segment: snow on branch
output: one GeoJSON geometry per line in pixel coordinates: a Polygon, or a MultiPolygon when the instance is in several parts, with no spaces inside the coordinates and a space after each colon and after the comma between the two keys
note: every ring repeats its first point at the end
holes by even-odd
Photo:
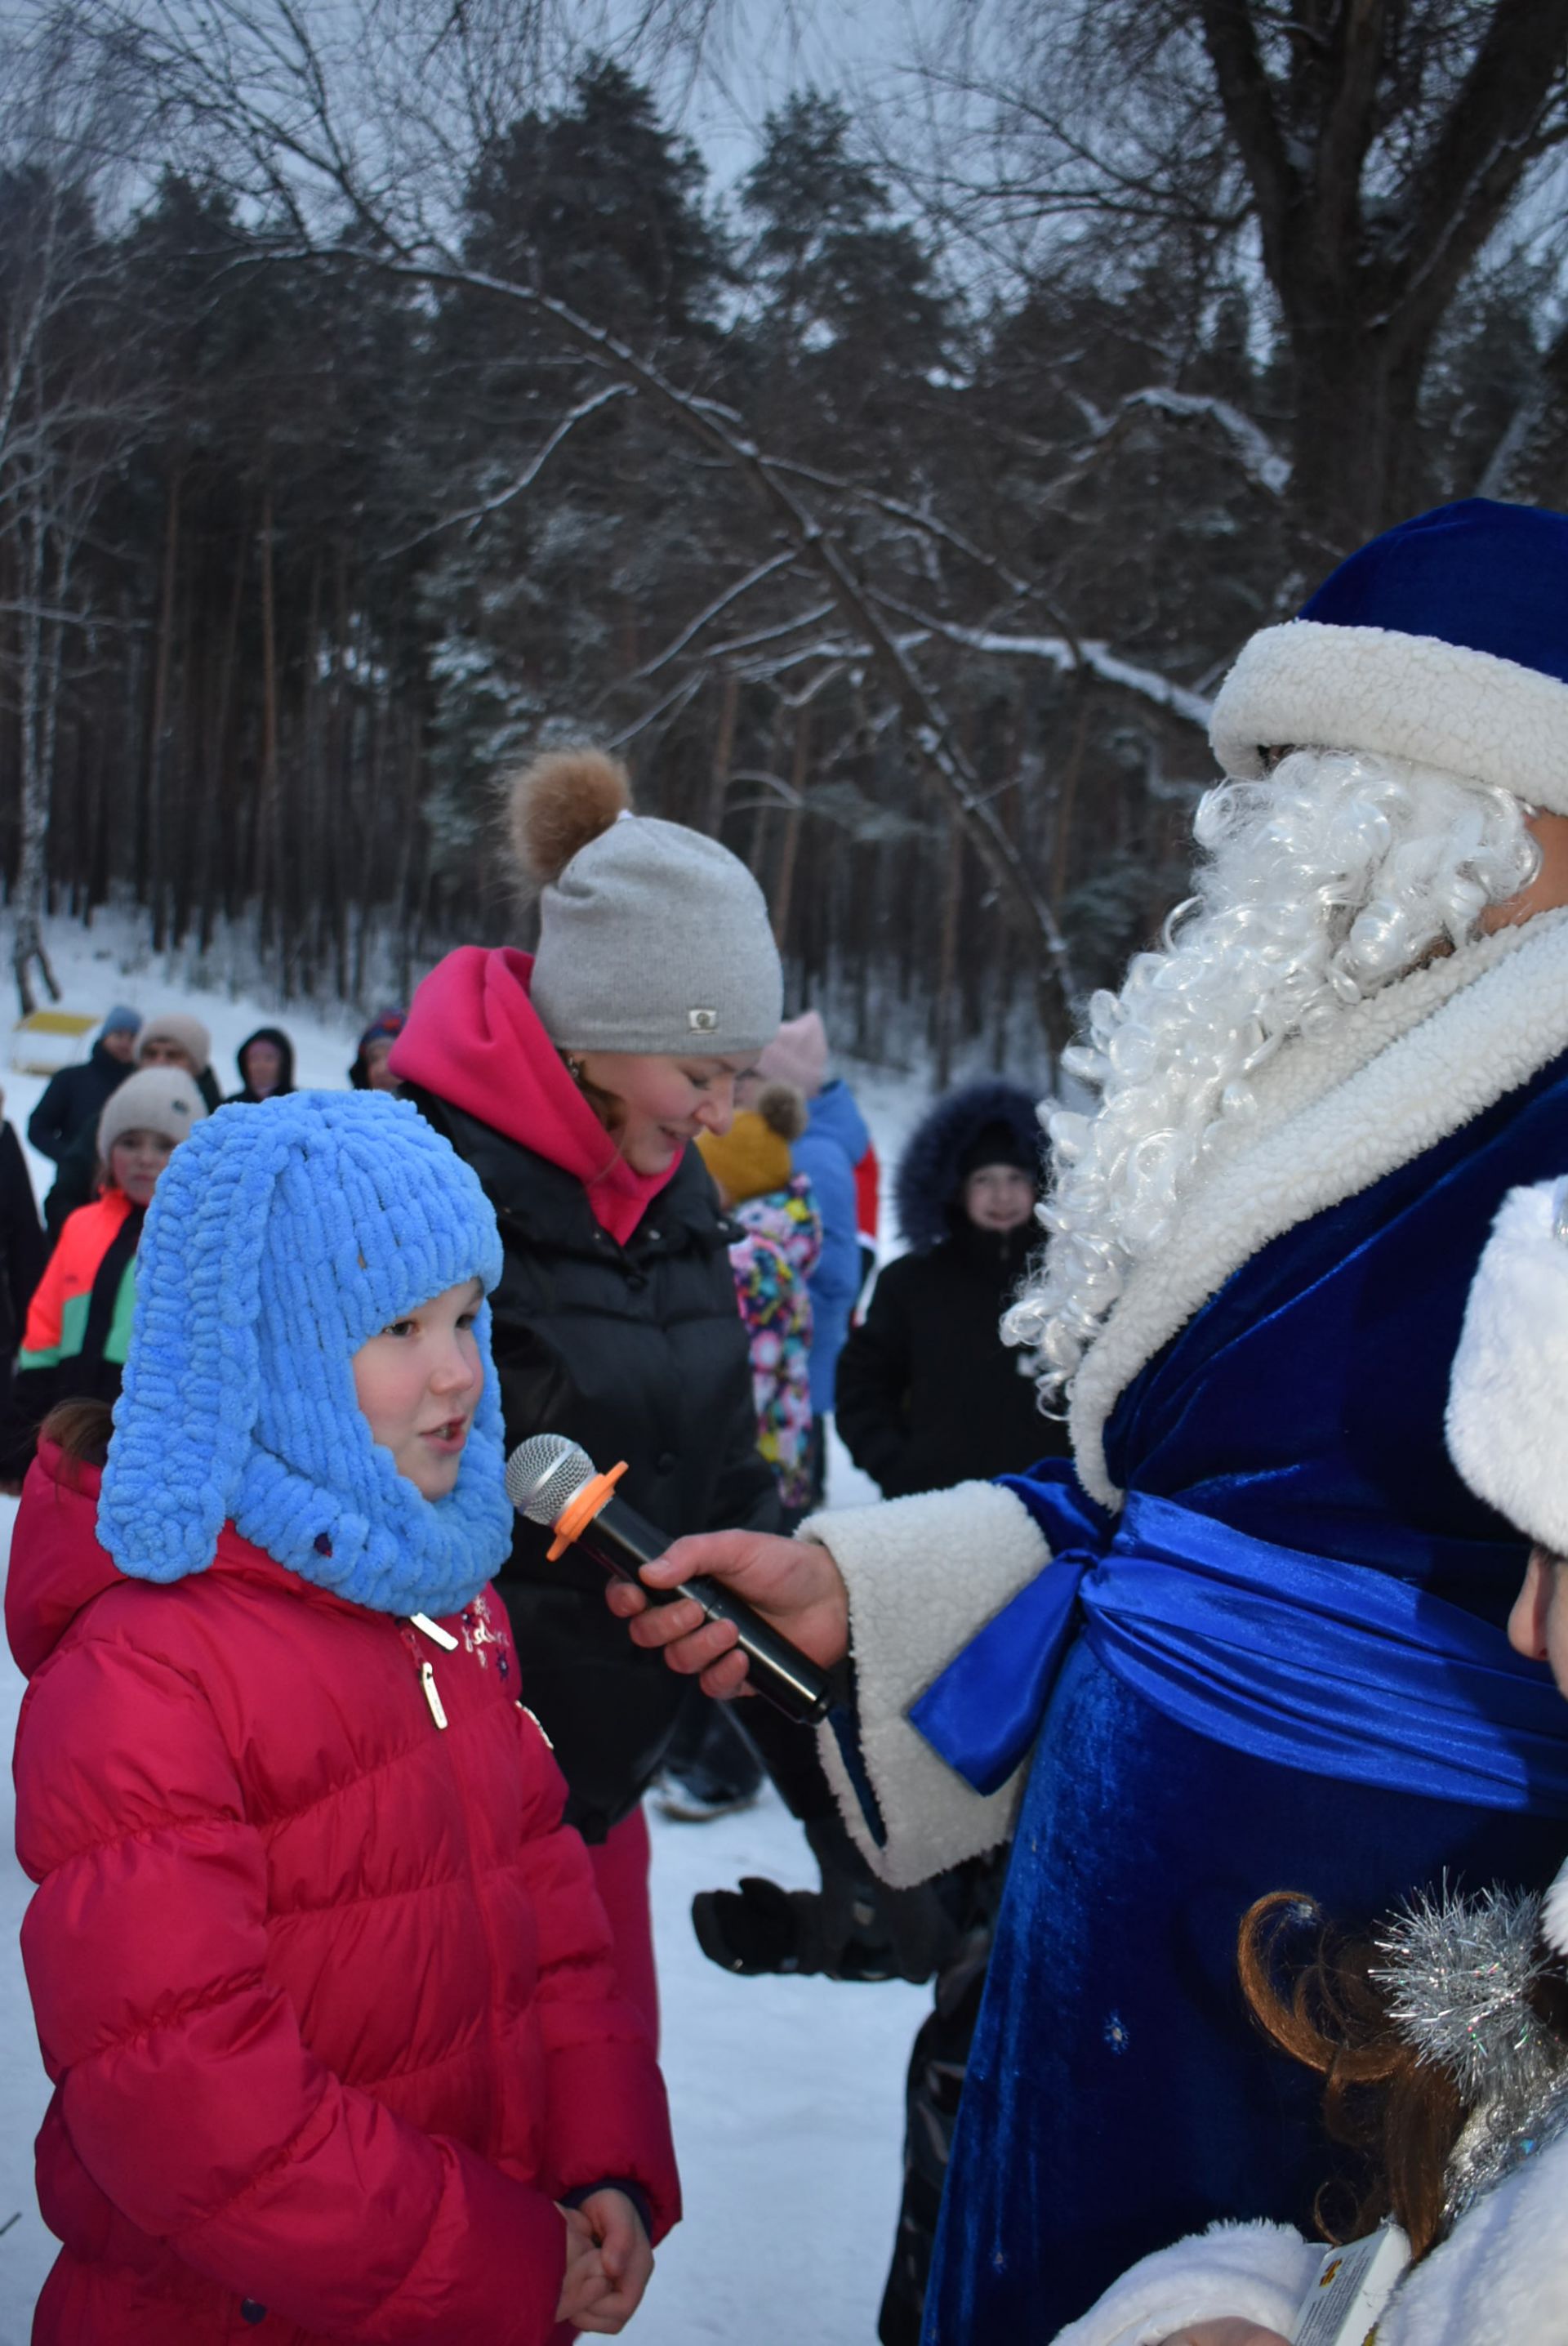
{"type": "Polygon", "coordinates": [[[1126,395],[1119,406],[1122,413],[1140,408],[1164,413],[1178,420],[1206,419],[1213,422],[1230,442],[1247,476],[1277,498],[1284,495],[1291,475],[1292,464],[1275,449],[1266,434],[1234,404],[1217,397],[1180,393],[1169,387],[1149,386],[1126,395]]]}
{"type": "Polygon", "coordinates": [[[1043,661],[1064,674],[1084,667],[1105,682],[1132,692],[1207,732],[1214,705],[1209,699],[1154,670],[1122,658],[1104,641],[1053,636],[1020,635],[965,627],[921,613],[883,594],[876,598],[889,608],[917,621],[924,637],[935,636],[982,655],[1043,661]]]}
{"type": "Polygon", "coordinates": [[[748,592],[779,571],[795,564],[798,551],[791,546],[757,566],[739,581],[727,589],[697,615],[665,649],[637,671],[640,678],[651,678],[686,649],[707,627],[748,592]]]}
{"type": "Polygon", "coordinates": [[[505,507],[534,484],[552,456],[576,426],[619,398],[631,395],[632,385],[618,380],[596,391],[562,418],[524,469],[498,491],[473,505],[440,517],[412,536],[390,548],[384,559],[396,559],[447,528],[474,525],[505,507]]]}
{"type": "Polygon", "coordinates": [[[789,617],[741,638],[732,638],[712,648],[707,657],[716,661],[723,661],[739,658],[763,646],[784,639],[808,627],[817,626],[838,607],[836,601],[830,599],[817,603],[805,612],[789,617]]]}

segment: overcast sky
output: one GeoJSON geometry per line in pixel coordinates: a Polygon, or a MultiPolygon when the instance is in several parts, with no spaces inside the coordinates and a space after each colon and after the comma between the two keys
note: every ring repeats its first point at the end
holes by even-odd
{"type": "MultiPolygon", "coordinates": [[[[893,65],[910,51],[917,26],[932,16],[939,0],[719,0],[695,72],[687,61],[671,61],[660,94],[668,111],[699,144],[720,187],[730,183],[754,159],[764,114],[792,90],[807,86],[839,93],[849,100],[872,82],[885,86],[893,65]]],[[[629,21],[641,14],[642,0],[614,0],[617,13],[629,21]]]]}

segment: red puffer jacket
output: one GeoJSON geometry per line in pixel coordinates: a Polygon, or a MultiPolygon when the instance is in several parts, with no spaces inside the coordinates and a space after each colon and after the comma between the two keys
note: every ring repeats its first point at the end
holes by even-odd
{"type": "Polygon", "coordinates": [[[610,2178],[640,2186],[662,2235],[679,2212],[663,2088],[641,2025],[616,1995],[605,1922],[577,1835],[559,1824],[565,1785],[519,1690],[504,1608],[490,1591],[445,1626],[461,1642],[449,1652],[412,1627],[315,1590],[226,1528],[207,1572],[165,1587],[123,1578],[95,1538],[96,1472],[72,1473],[48,1445],[29,1474],[14,1539],[5,1618],[14,1653],[28,1678],[16,1749],[18,1854],[38,1887],[23,1926],[24,1953],[46,2064],[56,2088],[37,2144],[40,2206],[65,2247],[40,2300],[35,2346],[207,2346],[240,2338],[281,2346],[322,2340],[535,2346],[550,2338],[564,2265],[564,2226],[552,2198],[610,2178]],[[421,1670],[429,1666],[448,1725],[439,1729],[421,1670]]]}

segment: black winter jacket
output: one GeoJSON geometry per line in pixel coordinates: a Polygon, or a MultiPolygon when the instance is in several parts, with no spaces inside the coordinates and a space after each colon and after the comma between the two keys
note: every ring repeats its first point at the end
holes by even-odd
{"type": "MultiPolygon", "coordinates": [[[[758,1452],[749,1362],[727,1250],[733,1235],[698,1154],[692,1148],[624,1249],[596,1220],[580,1181],[535,1152],[417,1086],[406,1092],[474,1170],[495,1209],[505,1251],[502,1282],[490,1300],[507,1445],[544,1430],[567,1433],[603,1468],[628,1461],[618,1493],[652,1525],[672,1535],[729,1527],[778,1528],[774,1478],[758,1452]]],[[[514,1627],[526,1699],[542,1720],[571,1790],[567,1816],[592,1841],[630,1810],[657,1771],[689,1689],[657,1656],[636,1647],[604,1602],[604,1574],[569,1552],[554,1565],[545,1560],[548,1535],[519,1518],[512,1557],[497,1579],[514,1627]]]]}
{"type": "Polygon", "coordinates": [[[62,1069],[51,1078],[28,1120],[27,1137],[34,1148],[58,1164],[78,1135],[87,1127],[95,1130],[105,1104],[116,1089],[134,1070],[133,1065],[117,1059],[100,1041],[94,1044],[88,1060],[62,1069]]]}
{"type": "Polygon", "coordinates": [[[19,1348],[29,1303],[48,1259],[48,1246],[40,1223],[30,1179],[16,1134],[9,1122],[0,1122],[0,1385],[4,1382],[5,1367],[19,1348]]]}
{"type": "Polygon", "coordinates": [[[881,1270],[863,1323],[852,1330],[837,1371],[836,1423],[850,1454],[890,1498],[1024,1469],[1044,1456],[1068,1454],[1066,1426],[1040,1416],[1022,1354],[1003,1345],[997,1331],[1038,1233],[1032,1223],[1004,1235],[983,1232],[965,1221],[932,1250],[899,1258],[881,1270]]]}

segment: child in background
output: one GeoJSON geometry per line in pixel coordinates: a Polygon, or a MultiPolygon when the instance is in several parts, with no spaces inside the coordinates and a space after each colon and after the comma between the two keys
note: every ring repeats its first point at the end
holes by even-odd
{"type": "Polygon", "coordinates": [[[1039,1458],[1068,1450],[1065,1426],[1039,1415],[1029,1361],[1002,1341],[999,1326],[1041,1234],[1033,1218],[1042,1179],[1042,1132],[1031,1094],[1000,1079],[965,1085],[937,1101],[911,1133],[898,1167],[896,1195],[900,1229],[911,1251],[882,1267],[862,1321],[850,1331],[838,1364],[836,1402],[838,1433],[854,1461],[890,1498],[1026,1469],[1039,1458]]]}
{"type": "Polygon", "coordinates": [[[360,1035],[355,1057],[349,1070],[350,1084],[355,1090],[376,1089],[396,1093],[399,1088],[398,1077],[392,1074],[388,1064],[392,1050],[406,1022],[406,1012],[394,1006],[380,1013],[360,1035]]]}
{"type": "MultiPolygon", "coordinates": [[[[820,1504],[826,1484],[826,1423],[833,1409],[837,1365],[869,1268],[860,1239],[863,1207],[857,1176],[871,1149],[870,1133],[846,1083],[830,1076],[828,1038],[820,1015],[810,1010],[781,1025],[757,1061],[760,1079],[794,1084],[807,1101],[807,1127],[793,1150],[794,1168],[809,1178],[822,1228],[821,1248],[810,1280],[813,1322],[810,1387],[813,1423],[811,1448],[811,1504],[820,1504]]],[[[738,1104],[753,1107],[753,1096],[743,1088],[738,1104]]]]}
{"type": "Polygon", "coordinates": [[[309,1094],[212,1118],[174,1160],[149,1214],[124,1388],[100,1480],[79,1412],[43,1445],[18,1515],[5,1610],[13,1650],[30,1680],[16,1745],[18,1853],[38,1887],[23,1928],[24,1954],[54,2097],[37,2145],[40,2206],[65,2245],[38,2304],[36,2346],[179,2346],[262,2332],[279,2346],[351,2339],[529,2346],[619,2329],[642,2297],[656,2239],[678,2213],[664,2096],[644,2025],[619,1998],[583,1846],[559,1821],[565,1787],[521,1694],[504,1611],[485,1583],[512,1541],[486,1300],[502,1270],[496,1221],[474,1178],[411,1107],[383,1097],[309,1094]]]}
{"type": "Polygon", "coordinates": [[[136,1291],[136,1260],[147,1207],[172,1153],[207,1113],[193,1079],[182,1069],[154,1066],[134,1074],[111,1095],[99,1116],[97,1134],[98,1197],[68,1215],[30,1303],[13,1385],[15,1419],[8,1464],[15,1477],[25,1472],[36,1430],[52,1407],[67,1398],[93,1399],[112,1403],[119,1392],[136,1291]]]}
{"type": "Polygon", "coordinates": [[[294,1091],[294,1046],[284,1030],[267,1025],[255,1030],[240,1046],[235,1056],[241,1080],[240,1088],[229,1096],[231,1104],[255,1105],[266,1100],[288,1096],[294,1091]]]}
{"type": "MultiPolygon", "coordinates": [[[[747,1330],[759,1447],[777,1483],[787,1529],[811,1508],[812,1479],[809,1361],[813,1311],[807,1282],[820,1250],[821,1230],[808,1177],[791,1171],[790,1146],[806,1127],[805,1102],[787,1083],[762,1086],[753,1109],[738,1110],[724,1136],[705,1130],[696,1141],[725,1209],[744,1233],[728,1250],[741,1319],[747,1330]]],[[[677,1822],[707,1822],[750,1805],[761,1790],[762,1769],[752,1744],[725,1707],[694,1696],[667,1753],[656,1792],[660,1811],[677,1822]]]]}
{"type": "Polygon", "coordinates": [[[137,1044],[142,1021],[138,1011],[118,1004],[108,1012],[86,1061],[62,1068],[51,1078],[28,1120],[27,1137],[34,1148],[57,1165],[80,1132],[94,1126],[109,1096],[128,1076],[135,1062],[137,1044]]]}
{"type": "MultiPolygon", "coordinates": [[[[221,1092],[210,1066],[210,1035],[205,1025],[188,1014],[169,1011],[147,1019],[135,1041],[137,1069],[179,1071],[191,1079],[206,1113],[212,1113],[222,1102],[221,1092]]],[[[92,1201],[101,1187],[103,1168],[97,1144],[97,1121],[95,1117],[81,1128],[59,1158],[56,1178],[45,1201],[44,1219],[51,1239],[57,1239],[71,1213],[92,1201]]]]}
{"type": "Polygon", "coordinates": [[[697,1143],[724,1204],[746,1234],[728,1249],[741,1316],[748,1329],[760,1447],[777,1479],[789,1529],[804,1517],[812,1502],[810,1363],[812,1306],[808,1284],[822,1247],[821,1226],[808,1176],[792,1170],[791,1148],[806,1130],[807,1107],[799,1092],[784,1082],[764,1085],[751,1108],[737,1113],[727,1134],[701,1133],[697,1143]]]}

